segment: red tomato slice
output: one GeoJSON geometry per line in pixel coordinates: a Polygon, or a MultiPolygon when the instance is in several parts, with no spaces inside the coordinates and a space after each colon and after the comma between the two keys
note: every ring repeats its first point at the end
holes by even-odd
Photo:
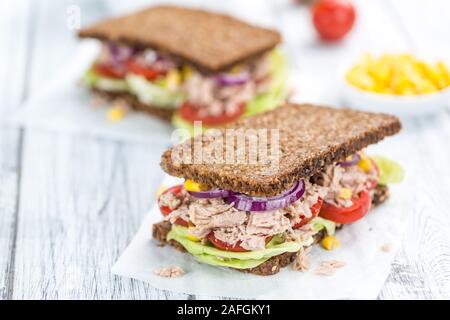
{"type": "Polygon", "coordinates": [[[328,203],[324,202],[320,211],[319,216],[337,223],[343,224],[347,224],[352,223],[360,219],[367,214],[370,208],[372,199],[367,191],[362,191],[358,197],[352,198],[353,204],[352,206],[345,208],[338,207],[328,203]]]}
{"type": "Polygon", "coordinates": [[[198,115],[198,109],[188,102],[186,102],[180,107],[179,112],[182,118],[191,122],[198,121],[202,121],[206,125],[220,125],[235,121],[243,114],[245,107],[244,103],[238,106],[235,113],[230,115],[212,116],[202,116],[204,117],[198,115]]]}
{"type": "Polygon", "coordinates": [[[125,75],[125,68],[115,67],[105,64],[95,64],[94,69],[96,73],[102,76],[110,78],[119,79],[123,79],[125,75]]]}
{"type": "MultiPolygon", "coordinates": [[[[173,186],[165,190],[162,194],[171,193],[177,195],[182,192],[183,186],[182,184],[174,186],[173,186]]],[[[166,216],[172,212],[173,210],[166,206],[160,206],[159,208],[164,217],[165,216],[166,216]]],[[[181,218],[178,218],[175,222],[174,224],[186,227],[188,227],[188,222],[181,218]]],[[[158,201],[159,203],[159,198],[158,201]]]]}
{"type": "Polygon", "coordinates": [[[149,66],[143,66],[138,63],[134,60],[129,60],[127,63],[127,68],[129,72],[140,75],[144,76],[147,80],[151,81],[165,74],[165,72],[160,70],[155,69],[149,66]]]}
{"type": "Polygon", "coordinates": [[[317,216],[319,213],[323,203],[323,199],[322,198],[318,198],[318,201],[310,208],[312,216],[308,218],[303,217],[301,221],[293,226],[293,229],[297,229],[304,225],[305,225],[317,216]]]}
{"type": "MultiPolygon", "coordinates": [[[[220,240],[215,237],[214,232],[211,232],[208,236],[208,238],[213,245],[218,249],[226,251],[239,252],[246,252],[250,251],[245,249],[240,246],[241,242],[242,241],[237,242],[235,245],[231,246],[228,244],[220,240]]],[[[266,244],[274,237],[270,236],[266,238],[266,244]]]]}
{"type": "Polygon", "coordinates": [[[354,8],[351,3],[345,0],[319,0],[314,4],[312,11],[312,17],[313,23],[318,33],[323,40],[330,41],[337,41],[344,37],[351,29],[354,23],[356,14],[354,8]]]}

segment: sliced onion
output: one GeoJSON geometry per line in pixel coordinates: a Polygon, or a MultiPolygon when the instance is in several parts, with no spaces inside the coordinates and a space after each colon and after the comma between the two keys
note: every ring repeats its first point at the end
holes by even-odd
{"type": "Polygon", "coordinates": [[[238,74],[222,73],[215,76],[214,75],[214,80],[215,80],[217,84],[224,86],[236,85],[240,85],[245,83],[249,80],[250,76],[247,72],[242,72],[238,74]]]}
{"type": "Polygon", "coordinates": [[[188,191],[190,195],[194,196],[194,197],[203,199],[220,198],[225,198],[229,196],[230,192],[226,190],[218,189],[212,189],[214,190],[210,190],[202,192],[198,192],[188,191]]]}
{"type": "Polygon", "coordinates": [[[239,210],[244,211],[267,211],[279,209],[283,208],[287,206],[296,201],[302,197],[305,191],[305,184],[303,180],[299,180],[301,181],[296,182],[293,187],[279,195],[272,197],[265,198],[263,197],[252,197],[244,194],[236,193],[230,191],[230,195],[224,200],[228,203],[234,203],[234,207],[239,210]]]}
{"type": "Polygon", "coordinates": [[[353,156],[352,154],[352,159],[348,161],[337,162],[337,165],[344,167],[348,167],[357,165],[361,158],[359,154],[354,154],[353,156]]]}

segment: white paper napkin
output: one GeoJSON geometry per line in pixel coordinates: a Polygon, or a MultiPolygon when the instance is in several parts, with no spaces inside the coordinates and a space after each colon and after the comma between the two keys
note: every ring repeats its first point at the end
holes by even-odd
{"type": "MultiPolygon", "coordinates": [[[[341,248],[327,252],[318,245],[314,246],[311,255],[312,266],[309,272],[305,273],[295,271],[289,266],[276,275],[263,277],[239,272],[225,268],[220,268],[198,263],[193,257],[186,253],[182,253],[169,246],[161,247],[151,237],[152,224],[161,221],[162,217],[156,204],[149,212],[136,236],[112,268],[114,274],[144,281],[159,289],[170,290],[180,293],[239,298],[276,299],[371,299],[376,298],[390,271],[390,265],[399,246],[405,225],[405,215],[411,202],[408,195],[406,184],[392,189],[392,196],[385,204],[375,209],[363,219],[338,231],[337,236],[341,244],[341,248]],[[347,263],[344,267],[339,269],[331,276],[319,276],[314,274],[314,270],[322,261],[337,260],[347,263]],[[152,272],[159,267],[181,266],[187,273],[179,278],[161,278],[152,272]],[[386,245],[392,248],[387,252],[381,248],[386,245]]],[[[177,178],[166,176],[163,186],[170,186],[180,182],[177,178]]]]}

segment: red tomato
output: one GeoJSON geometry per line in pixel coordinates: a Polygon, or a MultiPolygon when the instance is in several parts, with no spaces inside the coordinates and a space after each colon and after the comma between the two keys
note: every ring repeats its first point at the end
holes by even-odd
{"type": "Polygon", "coordinates": [[[353,204],[352,206],[345,208],[338,207],[328,203],[324,202],[320,211],[319,216],[337,223],[343,224],[347,224],[352,223],[358,220],[367,214],[370,208],[372,199],[367,191],[362,191],[358,197],[352,198],[353,204]]]}
{"type": "Polygon", "coordinates": [[[328,41],[337,41],[344,37],[351,29],[355,20],[355,10],[351,3],[345,0],[320,0],[313,6],[312,13],[312,18],[314,26],[322,39],[328,41]]]}
{"type": "MultiPolygon", "coordinates": [[[[180,194],[183,188],[183,185],[180,184],[180,185],[173,186],[164,191],[162,194],[165,194],[170,192],[176,195],[180,194]]],[[[166,206],[160,206],[159,208],[161,212],[164,216],[166,216],[172,212],[173,210],[166,206]]],[[[188,222],[181,218],[178,218],[175,222],[174,224],[186,227],[188,227],[188,222]]],[[[158,201],[159,203],[159,198],[158,201]]]]}
{"type": "Polygon", "coordinates": [[[147,80],[151,81],[154,80],[160,76],[165,74],[165,72],[160,70],[155,69],[149,66],[143,66],[138,63],[134,60],[129,60],[127,64],[128,71],[132,73],[144,76],[147,80]]]}
{"type": "Polygon", "coordinates": [[[243,114],[245,108],[245,104],[240,104],[235,113],[231,115],[211,116],[202,117],[198,115],[198,109],[191,104],[187,102],[180,107],[179,112],[182,118],[191,122],[198,121],[202,121],[206,125],[220,125],[235,121],[243,114]]]}
{"type": "MultiPolygon", "coordinates": [[[[213,245],[218,249],[226,251],[239,252],[246,252],[250,251],[245,249],[240,246],[241,242],[242,241],[237,242],[234,246],[230,246],[230,245],[220,240],[215,237],[214,232],[211,232],[208,236],[208,238],[213,245]]],[[[274,237],[270,236],[266,238],[266,244],[274,237]]]]}
{"type": "Polygon", "coordinates": [[[124,78],[125,74],[125,68],[119,67],[114,67],[110,65],[104,64],[95,64],[94,69],[96,73],[102,76],[111,78],[120,79],[124,78]]]}
{"type": "Polygon", "coordinates": [[[319,198],[318,197],[318,201],[310,208],[312,216],[308,218],[304,218],[298,223],[293,226],[293,229],[297,229],[311,221],[314,218],[318,215],[323,203],[323,199],[319,198]]]}

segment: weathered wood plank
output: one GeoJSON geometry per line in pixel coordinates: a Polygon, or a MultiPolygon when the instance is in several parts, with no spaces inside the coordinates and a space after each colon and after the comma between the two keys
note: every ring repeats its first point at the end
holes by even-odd
{"type": "Polygon", "coordinates": [[[408,165],[408,173],[413,176],[411,182],[415,187],[416,195],[413,210],[408,216],[407,225],[407,230],[402,247],[395,260],[391,274],[380,294],[380,298],[450,298],[450,238],[448,232],[450,225],[450,218],[447,212],[449,202],[447,190],[450,186],[450,170],[441,164],[450,162],[449,130],[443,129],[450,124],[450,117],[444,115],[431,120],[431,119],[416,121],[410,127],[416,131],[410,133],[409,144],[403,148],[410,158],[416,160],[408,165]]]}

